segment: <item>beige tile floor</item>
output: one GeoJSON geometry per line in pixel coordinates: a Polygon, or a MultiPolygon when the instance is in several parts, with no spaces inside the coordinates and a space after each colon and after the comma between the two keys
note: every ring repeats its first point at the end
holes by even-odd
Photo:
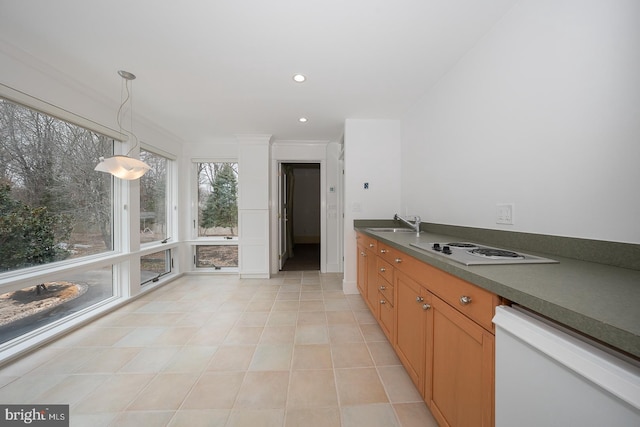
{"type": "Polygon", "coordinates": [[[0,369],[0,403],[69,403],[71,426],[151,426],[352,427],[431,427],[437,425],[377,324],[359,295],[344,295],[341,290],[341,275],[312,272],[286,272],[268,280],[243,280],[226,276],[186,276],[156,290],[80,329],[0,369]]]}

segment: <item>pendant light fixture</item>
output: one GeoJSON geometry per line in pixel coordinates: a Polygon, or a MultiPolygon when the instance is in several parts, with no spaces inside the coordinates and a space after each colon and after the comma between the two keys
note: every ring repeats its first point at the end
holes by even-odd
{"type": "Polygon", "coordinates": [[[122,120],[122,112],[125,105],[129,102],[130,106],[130,114],[131,120],[130,122],[131,130],[127,132],[136,142],[126,155],[115,155],[108,158],[100,157],[100,161],[94,170],[109,173],[118,178],[126,180],[134,180],[143,176],[151,167],[140,160],[128,156],[138,144],[138,140],[133,132],[132,119],[132,105],[130,84],[137,77],[133,74],[123,70],[119,70],[118,73],[123,79],[123,83],[126,91],[126,97],[123,101],[121,95],[121,104],[117,113],[117,121],[121,134],[123,133],[122,120]]]}

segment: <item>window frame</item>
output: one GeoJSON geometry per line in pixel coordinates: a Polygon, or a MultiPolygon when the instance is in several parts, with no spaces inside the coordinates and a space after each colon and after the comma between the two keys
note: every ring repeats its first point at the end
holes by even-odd
{"type": "MultiPolygon", "coordinates": [[[[145,143],[141,141],[140,149],[162,157],[167,160],[166,170],[165,207],[165,218],[166,235],[164,239],[144,243],[140,243],[140,248],[145,249],[164,244],[176,241],[178,232],[177,215],[173,214],[177,211],[176,175],[177,159],[174,155],[145,143]]],[[[137,229],[139,229],[140,216],[142,207],[138,204],[138,222],[137,229]]],[[[138,199],[140,198],[140,194],[138,194],[138,199]]]]}
{"type": "Polygon", "coordinates": [[[173,256],[173,252],[172,248],[155,248],[158,250],[150,251],[145,251],[144,253],[140,253],[140,286],[144,286],[153,283],[157,282],[161,279],[159,278],[169,275],[173,273],[174,267],[173,256]],[[142,258],[147,255],[155,254],[160,252],[164,252],[166,271],[160,273],[149,279],[143,280],[142,277],[142,258]]]}
{"type": "MultiPolygon", "coordinates": [[[[123,186],[117,184],[115,179],[111,178],[111,229],[112,249],[95,254],[63,260],[0,272],[0,293],[21,289],[17,284],[29,281],[34,277],[47,276],[62,271],[70,271],[81,270],[86,265],[92,265],[114,257],[123,252],[121,243],[118,234],[118,230],[122,229],[124,221],[122,215],[119,215],[126,203],[123,199],[123,186]]],[[[123,149],[125,135],[114,130],[25,93],[11,88],[0,83],[0,97],[10,102],[23,107],[79,127],[106,137],[112,141],[112,152],[104,155],[115,154],[123,149]]]]}
{"type": "MultiPolygon", "coordinates": [[[[236,158],[225,157],[221,158],[191,158],[192,176],[191,180],[193,187],[192,195],[193,205],[191,220],[192,270],[205,273],[220,273],[239,272],[239,258],[237,267],[198,267],[197,256],[198,250],[198,246],[236,246],[239,254],[240,250],[239,229],[237,235],[230,238],[219,236],[200,236],[199,233],[199,186],[198,163],[235,163],[238,167],[238,181],[239,183],[240,167],[239,160],[236,158]]],[[[239,193],[236,198],[239,202],[239,193]]],[[[240,225],[238,220],[238,229],[240,225]]],[[[240,190],[238,185],[238,193],[240,190]]]]}
{"type": "MultiPolygon", "coordinates": [[[[167,202],[167,233],[171,230],[171,246],[164,246],[154,242],[142,250],[136,238],[132,236],[131,227],[139,227],[139,212],[129,207],[137,205],[135,198],[140,198],[136,183],[112,178],[111,208],[112,212],[112,249],[106,252],[8,271],[0,275],[0,294],[30,287],[37,283],[64,279],[73,275],[97,269],[111,267],[112,295],[76,312],[71,312],[62,318],[27,332],[0,345],[0,364],[14,358],[47,341],[58,337],[76,327],[101,316],[112,309],[126,303],[133,297],[149,291],[177,277],[180,267],[173,265],[173,258],[177,252],[178,241],[177,182],[177,157],[142,142],[140,147],[165,157],[170,160],[167,166],[167,195],[171,197],[167,202]],[[171,271],[161,277],[160,281],[143,287],[139,285],[139,260],[143,254],[162,250],[171,250],[171,271]]],[[[113,154],[124,154],[136,148],[122,133],[15,89],[0,83],[0,96],[12,102],[105,136],[113,141],[113,154]]]]}

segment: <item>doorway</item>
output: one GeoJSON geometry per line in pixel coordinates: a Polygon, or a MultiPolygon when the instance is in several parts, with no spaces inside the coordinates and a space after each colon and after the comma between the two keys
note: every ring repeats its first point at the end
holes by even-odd
{"type": "Polygon", "coordinates": [[[320,163],[280,163],[279,202],[279,265],[281,271],[320,270],[321,230],[320,163]]]}

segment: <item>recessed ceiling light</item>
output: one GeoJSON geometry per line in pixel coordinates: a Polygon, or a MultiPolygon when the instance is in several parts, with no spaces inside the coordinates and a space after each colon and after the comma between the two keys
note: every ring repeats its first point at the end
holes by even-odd
{"type": "Polygon", "coordinates": [[[293,76],[293,80],[296,82],[301,83],[305,81],[307,77],[301,74],[296,74],[293,76]]]}
{"type": "Polygon", "coordinates": [[[305,117],[302,117],[298,119],[300,121],[298,122],[305,123],[309,120],[305,117]]]}

